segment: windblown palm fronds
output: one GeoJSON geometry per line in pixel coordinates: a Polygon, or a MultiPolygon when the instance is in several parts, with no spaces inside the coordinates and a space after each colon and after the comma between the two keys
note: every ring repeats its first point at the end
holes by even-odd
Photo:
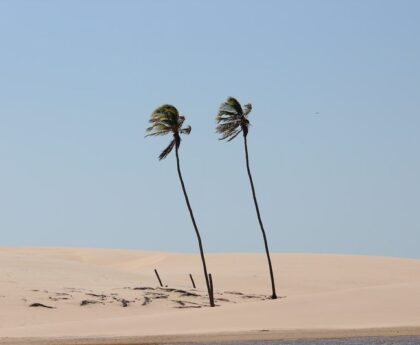
{"type": "Polygon", "coordinates": [[[175,107],[171,105],[165,104],[156,109],[152,114],[149,121],[152,125],[146,129],[147,134],[146,137],[151,136],[157,136],[169,134],[173,134],[174,138],[167,147],[163,150],[159,156],[159,160],[166,158],[175,146],[179,147],[181,141],[180,134],[190,134],[191,130],[191,126],[181,128],[185,120],[185,116],[180,116],[178,111],[175,107]]]}
{"type": "Polygon", "coordinates": [[[220,140],[229,139],[226,141],[231,141],[239,134],[243,132],[245,136],[248,134],[249,121],[247,118],[252,109],[252,105],[248,104],[244,105],[244,110],[238,101],[234,97],[229,97],[226,102],[222,103],[219,110],[218,114],[216,118],[217,125],[216,130],[217,133],[221,134],[220,140]]]}

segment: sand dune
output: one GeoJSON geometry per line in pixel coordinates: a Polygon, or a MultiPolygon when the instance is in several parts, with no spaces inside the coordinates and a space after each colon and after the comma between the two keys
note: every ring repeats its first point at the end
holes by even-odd
{"type": "Polygon", "coordinates": [[[133,337],[124,339],[157,339],[152,336],[176,336],[171,339],[191,339],[200,334],[225,336],[231,334],[252,334],[256,337],[322,334],[326,332],[362,333],[369,329],[377,330],[371,334],[385,332],[420,334],[420,260],[358,256],[302,254],[272,254],[280,299],[273,301],[266,298],[270,291],[266,262],[264,254],[208,254],[209,268],[214,277],[217,308],[208,308],[198,255],[120,250],[45,248],[0,248],[0,343],[18,341],[21,337],[60,338],[63,343],[70,340],[61,337],[85,337],[105,341],[114,337],[133,337]],[[166,288],[159,288],[153,268],[158,269],[166,288]],[[188,273],[193,273],[198,288],[193,290],[188,273]]]}

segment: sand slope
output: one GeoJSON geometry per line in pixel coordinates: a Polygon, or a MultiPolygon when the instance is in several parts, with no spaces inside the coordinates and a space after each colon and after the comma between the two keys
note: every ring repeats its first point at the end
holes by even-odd
{"type": "Polygon", "coordinates": [[[208,309],[199,257],[195,255],[116,250],[46,248],[0,248],[0,337],[106,337],[212,333],[262,331],[335,330],[397,328],[420,328],[420,260],[356,256],[297,254],[272,254],[280,299],[273,301],[265,298],[270,292],[265,256],[261,254],[208,254],[208,269],[213,273],[218,307],[208,309]],[[159,290],[153,271],[154,267],[158,269],[167,288],[159,290]],[[198,286],[193,291],[188,273],[193,274],[198,286]],[[29,307],[33,303],[41,303],[54,308],[29,307]],[[79,305],[85,300],[87,305],[79,305]]]}

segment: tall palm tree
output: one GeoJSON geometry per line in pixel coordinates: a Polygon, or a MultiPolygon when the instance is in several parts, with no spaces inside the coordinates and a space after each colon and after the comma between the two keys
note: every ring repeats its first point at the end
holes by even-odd
{"type": "Polygon", "coordinates": [[[256,196],[253,180],[250,169],[248,152],[247,137],[249,129],[249,123],[248,116],[252,109],[252,104],[247,104],[242,108],[241,104],[233,97],[229,97],[220,107],[216,120],[217,124],[216,132],[221,134],[220,140],[224,140],[231,141],[242,132],[243,134],[245,153],[247,171],[252,191],[253,198],[256,210],[258,221],[262,232],[268,263],[271,280],[272,294],[271,299],[277,299],[274,277],[268,244],[267,237],[264,228],[256,196]]]}
{"type": "Polygon", "coordinates": [[[152,114],[150,120],[151,126],[145,130],[148,134],[145,136],[157,136],[169,134],[173,134],[173,138],[167,147],[163,150],[159,156],[159,160],[166,158],[175,146],[176,161],[177,163],[177,170],[182,189],[198,241],[201,257],[205,278],[211,308],[215,306],[213,292],[210,284],[201,237],[194,217],[183,179],[180,168],[179,151],[181,140],[180,134],[190,134],[191,130],[191,126],[186,127],[182,127],[185,120],[185,116],[180,116],[178,111],[174,106],[165,104],[156,109],[152,114]]]}

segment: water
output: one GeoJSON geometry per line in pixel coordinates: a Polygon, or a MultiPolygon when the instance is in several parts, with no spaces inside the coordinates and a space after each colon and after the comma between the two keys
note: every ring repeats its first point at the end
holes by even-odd
{"type": "MultiPolygon", "coordinates": [[[[344,339],[312,340],[299,340],[277,341],[259,342],[259,344],[270,345],[420,345],[420,337],[399,337],[395,338],[391,337],[368,337],[364,338],[350,338],[344,339]]],[[[255,342],[254,345],[258,345],[258,342],[255,342]]]]}
{"type": "Polygon", "coordinates": [[[199,345],[420,345],[420,337],[413,337],[406,336],[402,337],[373,337],[357,338],[337,339],[333,339],[301,340],[290,340],[268,341],[258,341],[236,342],[210,343],[204,343],[199,345]]]}

